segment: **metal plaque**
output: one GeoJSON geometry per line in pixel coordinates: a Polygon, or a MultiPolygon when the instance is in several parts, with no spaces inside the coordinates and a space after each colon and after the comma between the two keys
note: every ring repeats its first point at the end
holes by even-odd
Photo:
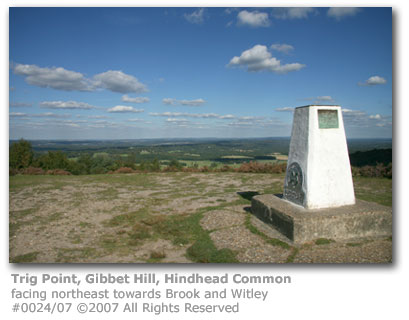
{"type": "Polygon", "coordinates": [[[338,111],[336,110],[318,110],[318,116],[319,128],[322,129],[339,128],[338,115],[338,111]]]}
{"type": "Polygon", "coordinates": [[[284,187],[284,198],[296,204],[303,205],[305,195],[302,189],[303,177],[302,170],[300,166],[297,162],[293,162],[287,169],[286,177],[284,187]]]}

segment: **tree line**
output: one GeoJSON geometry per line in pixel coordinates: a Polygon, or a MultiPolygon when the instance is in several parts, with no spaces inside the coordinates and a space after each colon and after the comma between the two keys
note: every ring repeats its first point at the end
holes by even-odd
{"type": "MultiPolygon", "coordinates": [[[[200,167],[196,164],[187,167],[175,159],[166,162],[166,166],[164,168],[158,159],[136,162],[136,158],[134,153],[129,154],[126,158],[120,157],[113,158],[109,156],[97,155],[95,157],[88,153],[82,153],[77,159],[69,159],[65,153],[61,151],[49,151],[46,153],[35,156],[30,142],[23,139],[12,144],[9,151],[9,175],[20,174],[71,174],[76,175],[118,173],[173,171],[204,172],[240,172],[263,173],[282,173],[286,171],[286,163],[275,164],[251,162],[244,162],[239,167],[234,168],[226,164],[221,167],[216,166],[200,167]]],[[[351,155],[352,173],[354,176],[377,177],[383,177],[392,178],[392,149],[386,149],[384,150],[374,150],[363,152],[358,152],[351,155]],[[367,162],[364,161],[367,154],[367,162]]]]}

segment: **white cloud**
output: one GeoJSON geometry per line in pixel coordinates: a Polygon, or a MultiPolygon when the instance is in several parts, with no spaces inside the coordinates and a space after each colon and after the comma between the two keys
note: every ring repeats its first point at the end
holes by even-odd
{"type": "Polygon", "coordinates": [[[288,7],[286,8],[274,8],[272,13],[273,17],[277,18],[278,19],[299,19],[308,18],[308,14],[312,14],[317,12],[315,8],[305,7],[288,7]]]}
{"type": "Polygon", "coordinates": [[[213,113],[195,114],[190,113],[172,112],[164,112],[162,113],[149,113],[149,115],[153,116],[173,118],[178,117],[200,118],[207,119],[223,119],[221,120],[228,119],[233,119],[238,118],[235,116],[230,114],[226,115],[221,115],[213,113]]]}
{"type": "Polygon", "coordinates": [[[264,127],[266,128],[270,127],[287,126],[289,125],[283,122],[279,119],[275,118],[257,117],[253,116],[244,116],[236,119],[235,121],[226,124],[224,125],[228,127],[245,128],[257,128],[264,127]]]}
{"type": "Polygon", "coordinates": [[[127,95],[123,95],[121,100],[124,102],[134,103],[138,104],[142,103],[146,103],[150,101],[151,100],[147,97],[133,97],[135,98],[130,97],[127,95]]]}
{"type": "Polygon", "coordinates": [[[276,108],[275,111],[282,112],[294,112],[294,108],[292,107],[282,107],[280,108],[276,108]]]}
{"type": "Polygon", "coordinates": [[[40,87],[66,91],[93,91],[99,88],[104,88],[114,92],[127,93],[139,93],[148,91],[147,87],[133,76],[125,74],[121,71],[115,71],[111,70],[96,75],[91,79],[86,78],[83,74],[65,69],[61,67],[44,68],[33,65],[14,64],[12,68],[15,74],[23,76],[28,84],[40,87]]]}
{"type": "Polygon", "coordinates": [[[372,76],[363,83],[358,83],[359,85],[368,86],[379,85],[386,84],[387,80],[382,77],[378,76],[372,76]]]}
{"type": "Polygon", "coordinates": [[[29,114],[17,112],[12,112],[11,114],[10,112],[10,117],[27,117],[27,119],[30,118],[68,118],[72,116],[69,114],[58,114],[50,112],[41,113],[29,114]]]}
{"type": "Polygon", "coordinates": [[[12,117],[26,117],[27,115],[26,113],[16,112],[13,112],[9,113],[9,116],[12,117]]]}
{"type": "Polygon", "coordinates": [[[191,106],[199,106],[204,104],[205,102],[205,100],[201,99],[197,99],[193,100],[181,100],[178,102],[182,105],[191,106]]]}
{"type": "Polygon", "coordinates": [[[330,96],[318,96],[316,99],[316,100],[321,101],[333,101],[334,99],[330,96]]]}
{"type": "Polygon", "coordinates": [[[217,118],[222,119],[235,119],[236,117],[236,116],[229,114],[225,115],[221,115],[217,118]]]}
{"type": "Polygon", "coordinates": [[[163,101],[162,102],[167,105],[175,105],[194,106],[199,106],[203,105],[206,101],[203,99],[185,100],[179,100],[172,98],[165,98],[161,100],[163,101]]]}
{"type": "Polygon", "coordinates": [[[270,24],[269,17],[268,19],[268,14],[264,12],[260,12],[256,11],[250,12],[246,10],[243,10],[238,13],[237,17],[238,21],[238,25],[245,25],[253,27],[268,27],[270,24]]]}
{"type": "Polygon", "coordinates": [[[344,115],[349,116],[361,116],[366,115],[366,113],[362,111],[349,109],[345,108],[343,108],[342,111],[344,115]]]}
{"type": "Polygon", "coordinates": [[[94,85],[97,87],[104,88],[114,92],[125,93],[140,93],[148,91],[147,87],[142,83],[138,81],[138,79],[133,76],[125,74],[122,71],[111,70],[98,74],[93,77],[94,81],[94,85]]]}
{"type": "Polygon", "coordinates": [[[169,118],[165,120],[167,121],[165,122],[178,123],[185,123],[190,122],[186,119],[174,118],[169,118]]]}
{"type": "MultiPolygon", "coordinates": [[[[90,119],[105,119],[110,118],[104,115],[92,115],[87,117],[90,119]]],[[[77,117],[79,116],[78,114],[77,117]]]]}
{"type": "Polygon", "coordinates": [[[151,112],[151,113],[148,114],[152,116],[171,117],[175,117],[184,115],[184,113],[172,112],[154,113],[151,112]]]}
{"type": "Polygon", "coordinates": [[[175,105],[177,104],[177,100],[172,98],[166,98],[162,99],[162,102],[167,105],[175,105]]]}
{"type": "Polygon", "coordinates": [[[241,53],[240,57],[235,56],[231,60],[228,65],[229,67],[234,66],[245,66],[249,72],[268,71],[276,73],[283,74],[293,71],[297,71],[301,69],[306,65],[298,63],[294,63],[286,64],[282,65],[280,61],[273,57],[269,51],[268,53],[267,47],[263,45],[255,45],[254,47],[245,51],[241,53]]]}
{"type": "Polygon", "coordinates": [[[240,9],[236,7],[229,7],[227,8],[226,8],[224,12],[227,14],[231,14],[231,13],[239,11],[240,9]]]}
{"type": "Polygon", "coordinates": [[[384,115],[377,114],[373,115],[369,115],[365,112],[360,110],[342,109],[343,113],[344,123],[345,121],[346,126],[350,127],[359,128],[370,128],[375,126],[378,127],[392,127],[392,117],[384,115]]]}
{"type": "Polygon", "coordinates": [[[242,117],[238,117],[238,121],[251,121],[262,120],[266,117],[249,116],[240,116],[242,117]]]}
{"type": "Polygon", "coordinates": [[[335,99],[330,96],[319,96],[315,97],[311,97],[303,99],[303,100],[312,101],[316,104],[327,103],[334,103],[335,99]]]}
{"type": "Polygon", "coordinates": [[[273,50],[274,50],[278,51],[282,53],[287,54],[291,51],[295,49],[294,48],[292,45],[284,44],[274,44],[269,47],[273,50]]]}
{"type": "Polygon", "coordinates": [[[356,15],[360,10],[360,8],[354,7],[331,7],[327,12],[327,14],[328,16],[336,19],[339,20],[345,17],[352,16],[356,15]]]}
{"type": "Polygon", "coordinates": [[[19,102],[11,102],[10,105],[10,107],[31,107],[32,105],[31,103],[19,102]]]}
{"type": "Polygon", "coordinates": [[[200,24],[204,22],[204,17],[205,9],[203,8],[198,8],[198,9],[194,11],[190,14],[184,14],[185,19],[189,22],[192,23],[196,24],[200,24]]]}
{"type": "Polygon", "coordinates": [[[44,108],[55,109],[83,109],[85,110],[98,108],[94,106],[83,102],[69,101],[44,101],[40,103],[40,107],[44,108]]]}
{"type": "Polygon", "coordinates": [[[15,64],[12,68],[15,74],[23,76],[28,84],[45,88],[52,88],[57,90],[72,91],[91,91],[92,87],[90,81],[84,77],[82,73],[67,70],[61,67],[43,68],[33,65],[15,64]]]}
{"type": "Polygon", "coordinates": [[[144,120],[137,118],[131,118],[133,119],[128,119],[125,121],[132,122],[144,122],[144,120]]]}
{"type": "Polygon", "coordinates": [[[55,118],[68,118],[72,116],[69,114],[57,114],[50,112],[44,112],[46,113],[34,114],[30,114],[29,116],[34,117],[38,117],[55,118]]]}
{"type": "Polygon", "coordinates": [[[117,105],[119,106],[116,106],[107,110],[108,112],[113,113],[140,113],[144,112],[144,109],[134,109],[133,107],[129,106],[123,106],[117,105]]]}

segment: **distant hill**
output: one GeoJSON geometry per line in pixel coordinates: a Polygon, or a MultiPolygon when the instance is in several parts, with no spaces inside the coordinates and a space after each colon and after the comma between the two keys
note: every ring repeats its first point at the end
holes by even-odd
{"type": "Polygon", "coordinates": [[[367,151],[358,151],[350,154],[350,161],[352,166],[358,167],[362,167],[368,165],[373,166],[379,163],[386,165],[392,162],[392,149],[374,149],[367,151]]]}

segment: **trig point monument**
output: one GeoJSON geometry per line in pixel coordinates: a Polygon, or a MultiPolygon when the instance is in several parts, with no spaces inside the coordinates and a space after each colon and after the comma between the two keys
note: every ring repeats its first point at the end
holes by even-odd
{"type": "Polygon", "coordinates": [[[284,199],[309,209],[335,207],[355,204],[355,199],[349,158],[346,139],[341,110],[340,106],[313,106],[295,108],[287,169],[284,187],[284,199]]]}
{"type": "Polygon", "coordinates": [[[392,210],[384,206],[355,199],[353,183],[341,107],[337,106],[310,105],[301,107],[295,109],[283,195],[260,195],[252,198],[252,213],[265,222],[271,225],[295,243],[302,243],[319,238],[342,239],[347,239],[371,236],[392,236],[392,210]]]}

